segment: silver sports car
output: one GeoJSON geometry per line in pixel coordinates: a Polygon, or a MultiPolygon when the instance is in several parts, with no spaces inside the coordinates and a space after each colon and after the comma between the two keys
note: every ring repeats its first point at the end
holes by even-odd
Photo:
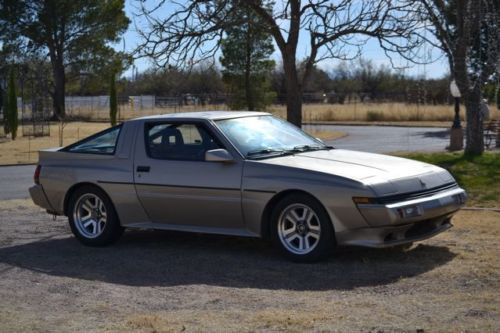
{"type": "Polygon", "coordinates": [[[292,125],[267,113],[253,112],[213,112],[167,114],[130,120],[66,147],[41,151],[34,179],[36,184],[29,189],[33,201],[51,214],[68,216],[72,232],[84,244],[98,246],[109,244],[118,239],[125,228],[150,228],[269,238],[294,261],[313,261],[321,258],[337,245],[354,245],[372,247],[384,247],[405,244],[431,237],[451,227],[450,219],[466,201],[466,194],[447,171],[436,166],[396,157],[337,149],[326,145],[292,125]]]}

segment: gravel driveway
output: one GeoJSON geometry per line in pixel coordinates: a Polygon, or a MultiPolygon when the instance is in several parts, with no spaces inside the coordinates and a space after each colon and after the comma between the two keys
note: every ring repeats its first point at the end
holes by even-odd
{"type": "Polygon", "coordinates": [[[90,248],[82,246],[71,236],[65,219],[59,217],[56,221],[26,200],[2,201],[0,208],[0,332],[167,332],[324,331],[359,332],[495,331],[500,323],[498,240],[499,235],[499,213],[461,212],[455,221],[457,226],[444,234],[414,246],[407,251],[346,248],[326,262],[311,265],[290,263],[284,260],[265,242],[253,239],[169,232],[128,231],[114,247],[90,248]]]}

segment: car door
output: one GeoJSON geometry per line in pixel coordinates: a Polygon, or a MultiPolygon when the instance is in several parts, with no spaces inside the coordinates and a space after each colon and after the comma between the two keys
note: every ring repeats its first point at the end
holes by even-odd
{"type": "Polygon", "coordinates": [[[153,223],[176,225],[181,229],[212,228],[220,228],[237,230],[244,228],[241,207],[241,193],[240,189],[243,163],[239,159],[229,162],[211,162],[205,161],[205,152],[212,149],[225,148],[210,129],[208,124],[200,122],[164,121],[145,121],[143,135],[139,135],[136,145],[135,171],[134,180],[137,193],[139,199],[153,223]]]}

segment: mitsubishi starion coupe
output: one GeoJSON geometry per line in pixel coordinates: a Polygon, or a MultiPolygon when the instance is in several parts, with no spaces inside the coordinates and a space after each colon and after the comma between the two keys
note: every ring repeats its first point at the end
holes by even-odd
{"type": "Polygon", "coordinates": [[[72,232],[84,245],[103,246],[115,242],[126,228],[144,228],[220,234],[270,239],[286,256],[295,261],[316,261],[329,254],[336,246],[351,245],[373,247],[399,246],[431,237],[451,227],[451,218],[465,202],[466,194],[446,170],[432,165],[396,157],[333,148],[285,121],[264,112],[207,112],[181,113],[146,117],[130,120],[65,147],[41,151],[34,177],[35,185],[29,189],[33,201],[51,214],[67,216],[72,232]]]}

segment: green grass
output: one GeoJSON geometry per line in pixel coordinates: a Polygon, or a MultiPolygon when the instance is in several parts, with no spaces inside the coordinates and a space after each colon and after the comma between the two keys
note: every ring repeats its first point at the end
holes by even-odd
{"type": "Polygon", "coordinates": [[[413,153],[397,154],[400,156],[425,162],[437,165],[446,169],[454,176],[457,181],[469,194],[468,206],[487,207],[500,207],[500,153],[485,152],[482,156],[470,156],[459,153],[413,153]]]}

